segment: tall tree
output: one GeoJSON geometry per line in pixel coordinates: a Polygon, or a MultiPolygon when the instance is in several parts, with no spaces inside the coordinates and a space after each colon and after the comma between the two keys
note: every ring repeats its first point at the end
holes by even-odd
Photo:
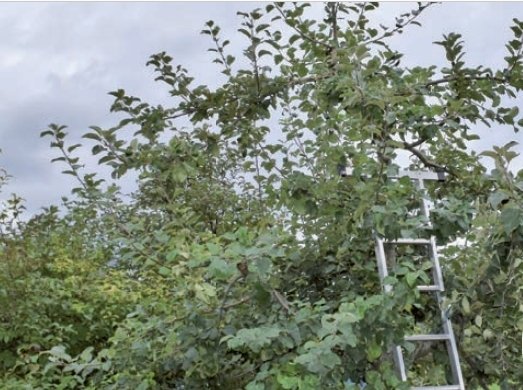
{"type": "MultiPolygon", "coordinates": [[[[419,3],[415,9],[398,17],[394,26],[374,26],[370,17],[377,3],[326,3],[322,20],[307,18],[307,4],[274,3],[247,13],[237,13],[242,21],[238,36],[247,40],[243,59],[231,56],[215,22],[209,21],[201,33],[210,36],[224,82],[215,89],[199,84],[166,53],[154,54],[148,62],[172,96],[172,107],[153,106],[118,89],[111,110],[125,117],[112,128],[93,127],[84,137],[93,141],[92,154],[100,156],[99,163],[111,167],[115,180],[133,170],[139,173],[139,187],[131,202],[120,201],[117,189],[84,172],[74,152],[78,145],[67,146],[65,127],[52,124],[45,132],[78,183],[76,209],[91,213],[94,243],[86,240],[81,245],[106,245],[106,265],[129,274],[129,291],[148,290],[135,298],[136,305],[125,319],[116,316],[113,335],[76,356],[78,345],[66,340],[38,355],[8,369],[4,387],[32,381],[42,387],[84,388],[356,389],[362,381],[373,389],[410,388],[396,377],[388,350],[400,343],[407,351],[411,385],[446,383],[446,368],[437,347],[422,350],[402,340],[405,334],[434,324],[415,285],[429,277],[421,255],[410,247],[397,254],[397,262],[389,281],[395,293],[383,294],[375,265],[373,232],[390,237],[423,237],[434,233],[446,248],[442,259],[449,293],[445,304],[455,323],[464,374],[469,388],[515,388],[522,385],[520,340],[523,237],[523,171],[512,173],[507,165],[515,156],[511,143],[483,154],[494,159],[497,168],[488,179],[477,155],[468,151],[466,141],[477,139],[474,124],[507,125],[517,132],[523,124],[516,106],[505,105],[523,89],[522,47],[523,23],[515,19],[503,69],[467,66],[460,34],[450,33],[434,44],[442,47],[448,63],[445,67],[404,67],[401,53],[390,47],[390,37],[409,30],[432,4],[419,3]],[[415,211],[415,197],[422,196],[409,180],[390,181],[386,176],[399,170],[398,155],[408,154],[411,168],[441,171],[449,177],[444,186],[433,184],[427,189],[435,201],[433,226],[429,230],[415,211]],[[352,177],[340,177],[339,166],[353,166],[352,177]]],[[[21,237],[17,244],[25,248],[30,239],[21,237]]],[[[12,355],[22,358],[13,343],[12,355]]]]}

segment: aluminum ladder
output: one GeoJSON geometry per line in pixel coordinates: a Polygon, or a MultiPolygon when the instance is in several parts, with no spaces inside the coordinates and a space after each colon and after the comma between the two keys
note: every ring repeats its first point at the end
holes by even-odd
{"type": "MultiPolygon", "coordinates": [[[[417,342],[445,342],[451,370],[453,384],[412,387],[412,390],[465,390],[464,382],[461,370],[458,352],[451,322],[446,311],[442,306],[444,287],[441,268],[439,263],[436,240],[433,235],[428,239],[416,239],[404,238],[392,240],[381,238],[376,235],[375,240],[375,249],[379,274],[383,289],[388,293],[392,293],[392,287],[383,281],[388,276],[387,261],[385,245],[419,245],[428,247],[432,266],[432,272],[433,284],[416,286],[420,293],[434,293],[441,316],[442,326],[442,332],[433,334],[415,334],[406,336],[404,341],[417,342]]],[[[428,202],[425,195],[425,180],[445,181],[445,175],[440,172],[408,171],[399,171],[397,175],[388,175],[392,180],[407,176],[415,183],[422,196],[420,207],[421,214],[426,221],[426,226],[430,228],[430,212],[428,202]]],[[[407,381],[407,375],[401,346],[395,346],[392,352],[397,372],[402,381],[407,381]]],[[[352,176],[352,169],[344,169],[341,176],[352,176]]]]}

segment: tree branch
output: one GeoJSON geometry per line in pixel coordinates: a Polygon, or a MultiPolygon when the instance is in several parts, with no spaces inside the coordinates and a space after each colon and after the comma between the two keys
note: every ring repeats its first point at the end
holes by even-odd
{"type": "Polygon", "coordinates": [[[495,81],[499,83],[503,83],[507,82],[507,80],[503,78],[496,77],[490,76],[466,76],[461,78],[457,77],[446,77],[439,79],[431,81],[423,85],[424,87],[428,87],[436,85],[441,84],[447,83],[459,80],[464,80],[468,81],[477,80],[490,80],[495,81]]]}
{"type": "Polygon", "coordinates": [[[439,165],[434,163],[427,158],[424,154],[416,149],[406,142],[404,142],[403,145],[405,149],[409,151],[417,157],[424,165],[435,168],[440,169],[445,169],[445,168],[439,165]]]}
{"type": "Polygon", "coordinates": [[[404,145],[409,148],[414,148],[422,144],[428,140],[425,138],[421,138],[411,143],[406,143],[405,141],[404,145]]]}
{"type": "Polygon", "coordinates": [[[218,329],[220,327],[223,317],[224,312],[228,305],[226,305],[227,298],[230,292],[230,291],[235,284],[244,278],[244,276],[241,272],[240,274],[236,276],[230,281],[225,290],[223,299],[221,304],[219,310],[218,329]]]}
{"type": "Polygon", "coordinates": [[[410,24],[417,19],[424,10],[430,6],[435,4],[434,2],[430,2],[423,6],[420,4],[418,9],[415,14],[413,10],[412,16],[408,19],[404,23],[396,24],[396,26],[393,30],[384,32],[382,35],[372,39],[363,42],[363,44],[370,44],[378,42],[384,39],[393,35],[410,24]]]}
{"type": "Polygon", "coordinates": [[[181,113],[174,114],[170,116],[165,117],[166,120],[172,119],[176,119],[181,117],[189,115],[195,112],[195,110],[193,109],[188,109],[188,110],[180,112],[181,113]]]}

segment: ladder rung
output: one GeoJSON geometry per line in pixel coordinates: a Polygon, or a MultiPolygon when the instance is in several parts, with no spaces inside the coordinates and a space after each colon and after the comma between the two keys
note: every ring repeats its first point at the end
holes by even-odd
{"type": "Polygon", "coordinates": [[[441,385],[439,386],[426,386],[416,387],[412,387],[411,390],[460,390],[464,389],[460,386],[458,385],[441,385]]]}
{"type": "Polygon", "coordinates": [[[390,240],[384,240],[382,241],[386,244],[410,244],[425,245],[429,245],[432,243],[430,239],[410,238],[398,238],[400,239],[390,240]]]}
{"type": "Polygon", "coordinates": [[[436,285],[418,285],[417,288],[420,291],[443,291],[440,286],[436,285]]]}
{"type": "MultiPolygon", "coordinates": [[[[399,170],[398,174],[388,174],[387,176],[390,178],[395,178],[408,177],[415,180],[430,180],[445,181],[446,174],[443,172],[419,171],[399,170]]],[[[350,167],[346,166],[341,166],[339,170],[340,176],[345,177],[349,176],[353,176],[354,169],[350,167]]]]}
{"type": "Polygon", "coordinates": [[[449,340],[450,338],[449,334],[421,334],[417,335],[405,336],[405,340],[408,341],[434,341],[445,340],[449,340]]]}

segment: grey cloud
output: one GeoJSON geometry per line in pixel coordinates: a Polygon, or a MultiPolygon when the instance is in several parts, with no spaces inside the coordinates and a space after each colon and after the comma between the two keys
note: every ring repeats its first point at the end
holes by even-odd
{"type": "MultiPolygon", "coordinates": [[[[144,66],[149,55],[161,50],[179,53],[180,60],[195,58],[202,64],[207,63],[200,53],[205,55],[206,43],[197,35],[203,25],[205,13],[195,13],[195,7],[189,4],[129,3],[31,3],[7,4],[0,4],[0,32],[3,37],[0,48],[4,54],[0,60],[0,82],[4,87],[0,92],[0,144],[3,152],[0,156],[0,165],[8,169],[14,177],[4,193],[14,191],[26,198],[29,209],[33,212],[43,205],[59,202],[62,195],[68,194],[74,180],[59,173],[64,167],[48,161],[57,155],[48,146],[49,140],[40,139],[38,134],[51,122],[69,125],[70,141],[75,143],[90,125],[110,126],[117,118],[107,113],[112,99],[106,92],[121,87],[148,100],[163,101],[168,95],[152,81],[151,71],[144,66]]],[[[230,6],[205,5],[209,14],[234,16],[234,12],[225,12],[230,6]]],[[[87,158],[91,170],[99,170],[92,158],[87,158]]],[[[202,68],[206,66],[189,62],[186,67],[202,68]]]]}

